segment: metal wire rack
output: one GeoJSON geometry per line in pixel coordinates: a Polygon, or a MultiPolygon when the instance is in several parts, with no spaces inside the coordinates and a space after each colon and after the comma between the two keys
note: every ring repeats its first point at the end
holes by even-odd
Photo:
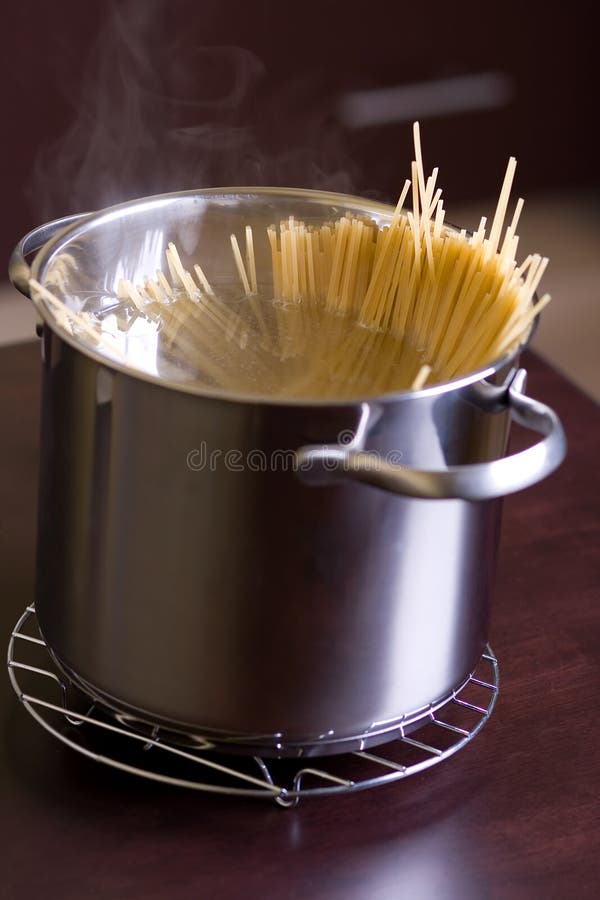
{"type": "Polygon", "coordinates": [[[492,714],[499,688],[499,671],[497,661],[489,645],[467,682],[441,706],[425,714],[417,729],[405,734],[400,730],[397,738],[377,748],[377,752],[357,751],[319,758],[316,766],[306,766],[306,760],[227,756],[220,753],[178,746],[158,727],[134,727],[92,701],[68,682],[55,664],[39,631],[34,607],[29,605],[18,621],[9,641],[7,662],[10,680],[19,700],[34,719],[64,744],[98,762],[164,784],[207,792],[269,799],[283,807],[295,806],[301,798],[355,792],[395,782],[440,763],[461,749],[477,735],[492,714]]]}

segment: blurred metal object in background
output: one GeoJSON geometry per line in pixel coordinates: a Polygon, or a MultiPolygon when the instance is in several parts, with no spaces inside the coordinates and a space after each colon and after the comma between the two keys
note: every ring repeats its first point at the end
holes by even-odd
{"type": "Polygon", "coordinates": [[[343,124],[351,128],[359,128],[392,123],[412,122],[417,119],[424,119],[460,113],[489,110],[507,105],[513,98],[515,90],[514,81],[509,75],[501,72],[483,72],[475,74],[459,76],[354,92],[341,96],[338,107],[338,113],[343,124]]]}

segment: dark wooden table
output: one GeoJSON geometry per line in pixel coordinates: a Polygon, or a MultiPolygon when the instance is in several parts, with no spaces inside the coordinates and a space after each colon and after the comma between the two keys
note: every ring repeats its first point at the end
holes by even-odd
{"type": "MultiPolygon", "coordinates": [[[[500,661],[502,689],[492,720],[470,746],[440,766],[405,781],[356,795],[306,800],[289,812],[268,803],[207,795],[153,785],[90,762],[54,741],[22,710],[5,676],[1,678],[0,811],[0,897],[5,898],[157,898],[331,898],[337,900],[445,900],[449,898],[586,898],[600,895],[598,813],[600,561],[598,476],[600,464],[600,418],[595,404],[535,357],[528,356],[529,393],[554,406],[564,421],[570,443],[568,461],[547,481],[506,501],[491,638],[500,661]]],[[[0,494],[2,515],[0,632],[5,643],[19,614],[32,599],[36,490],[39,379],[38,346],[33,344],[0,350],[0,494]]]]}

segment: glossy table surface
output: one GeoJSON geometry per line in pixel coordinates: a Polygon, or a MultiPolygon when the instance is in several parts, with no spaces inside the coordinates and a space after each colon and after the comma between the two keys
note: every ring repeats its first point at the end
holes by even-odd
{"type": "MultiPolygon", "coordinates": [[[[597,406],[539,359],[526,355],[530,394],[553,406],[564,421],[570,452],[561,469],[546,481],[506,500],[491,635],[501,672],[501,695],[491,720],[468,748],[439,766],[401,782],[354,795],[306,799],[289,812],[266,801],[213,796],[147,783],[80,757],[48,736],[21,708],[5,674],[0,680],[0,896],[4,898],[218,898],[267,897],[357,900],[476,898],[588,898],[600,892],[598,789],[599,725],[600,526],[599,521],[600,417],[597,406]]],[[[5,644],[21,611],[32,601],[39,413],[39,347],[32,343],[0,350],[0,493],[1,509],[0,576],[2,582],[0,628],[5,644]]]]}

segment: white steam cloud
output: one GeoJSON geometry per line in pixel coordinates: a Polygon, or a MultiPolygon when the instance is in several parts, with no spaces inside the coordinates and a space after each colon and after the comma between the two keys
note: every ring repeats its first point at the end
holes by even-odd
{"type": "Polygon", "coordinates": [[[111,16],[96,41],[83,74],[72,126],[58,141],[40,150],[28,191],[30,204],[40,219],[99,208],[131,198],[170,191],[211,186],[264,184],[298,186],[344,191],[352,190],[352,166],[345,157],[343,136],[336,121],[333,101],[324,100],[317,84],[304,74],[293,83],[273,88],[261,60],[243,47],[190,46],[184,20],[166,14],[170,5],[163,0],[130,0],[114,4],[111,16]]]}

